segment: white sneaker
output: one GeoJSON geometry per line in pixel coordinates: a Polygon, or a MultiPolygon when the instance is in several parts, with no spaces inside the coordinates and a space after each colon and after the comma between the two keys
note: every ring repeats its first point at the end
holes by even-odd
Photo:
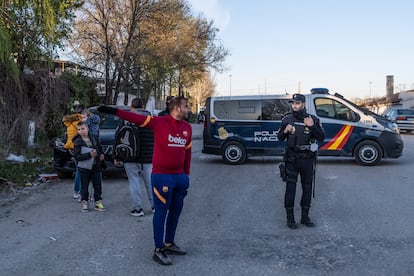
{"type": "Polygon", "coordinates": [[[133,209],[130,213],[131,216],[139,217],[144,216],[144,213],[142,208],[138,210],[137,209],[133,209]]]}
{"type": "Polygon", "coordinates": [[[81,212],[88,212],[89,208],[88,203],[88,201],[82,201],[82,205],[81,212]]]}
{"type": "Polygon", "coordinates": [[[79,192],[75,192],[73,195],[74,200],[75,199],[79,199],[80,197],[80,193],[79,192]]]}

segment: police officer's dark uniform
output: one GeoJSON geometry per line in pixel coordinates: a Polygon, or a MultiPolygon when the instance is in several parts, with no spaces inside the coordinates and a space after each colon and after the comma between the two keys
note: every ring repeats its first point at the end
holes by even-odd
{"type": "MultiPolygon", "coordinates": [[[[296,229],[297,227],[294,217],[294,206],[297,177],[300,172],[302,188],[302,195],[301,202],[302,212],[301,223],[309,227],[313,227],[314,223],[309,218],[309,209],[311,205],[312,183],[313,179],[314,161],[316,157],[317,145],[313,142],[323,140],[325,135],[320,123],[319,119],[315,116],[307,114],[305,107],[303,109],[289,113],[282,119],[282,123],[278,133],[278,139],[281,141],[287,140],[287,145],[284,156],[286,177],[286,188],[284,205],[287,213],[287,226],[292,229],[296,229]],[[305,125],[304,121],[306,117],[311,117],[314,125],[310,126],[305,125]],[[294,126],[288,132],[286,128],[289,125],[294,126]]],[[[305,99],[304,95],[298,94],[294,94],[292,98],[289,102],[299,102],[304,103],[305,99]]]]}
{"type": "Polygon", "coordinates": [[[158,113],[158,116],[166,116],[170,114],[170,112],[169,107],[168,107],[171,100],[171,99],[175,98],[172,96],[167,96],[165,106],[166,104],[166,106],[165,110],[162,111],[158,113]]]}

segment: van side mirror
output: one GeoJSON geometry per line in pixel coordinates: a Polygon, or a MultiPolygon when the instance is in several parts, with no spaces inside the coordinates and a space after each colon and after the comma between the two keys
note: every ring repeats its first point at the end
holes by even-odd
{"type": "Polygon", "coordinates": [[[354,111],[350,110],[351,111],[347,112],[347,120],[352,121],[358,121],[359,119],[358,113],[357,115],[354,111]]]}

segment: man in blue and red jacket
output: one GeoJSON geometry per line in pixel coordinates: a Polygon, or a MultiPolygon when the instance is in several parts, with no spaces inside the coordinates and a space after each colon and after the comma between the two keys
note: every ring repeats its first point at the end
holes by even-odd
{"type": "Polygon", "coordinates": [[[152,128],[154,135],[154,144],[152,176],[151,177],[155,211],[153,219],[153,227],[155,247],[153,258],[155,261],[163,265],[168,265],[172,264],[171,260],[168,254],[175,255],[185,255],[186,251],[179,247],[174,242],[175,234],[178,222],[183,206],[183,202],[189,186],[189,180],[191,156],[192,136],[192,128],[190,124],[185,121],[189,115],[190,110],[187,99],[183,97],[174,97],[169,104],[170,115],[165,116],[152,117],[106,106],[102,106],[98,108],[98,112],[114,114],[119,117],[143,127],[152,128]]]}

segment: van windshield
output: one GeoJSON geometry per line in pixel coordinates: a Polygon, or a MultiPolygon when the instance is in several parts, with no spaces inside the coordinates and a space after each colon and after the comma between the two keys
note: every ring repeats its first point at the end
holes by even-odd
{"type": "Polygon", "coordinates": [[[347,106],[340,102],[333,99],[327,98],[315,98],[314,102],[315,104],[315,108],[317,116],[324,118],[328,118],[346,121],[357,122],[359,119],[358,115],[354,112],[347,106]]]}
{"type": "Polygon", "coordinates": [[[365,107],[359,106],[352,102],[342,97],[340,98],[345,101],[355,108],[362,112],[366,115],[371,115],[375,117],[383,117],[378,114],[372,111],[365,107]]]}

